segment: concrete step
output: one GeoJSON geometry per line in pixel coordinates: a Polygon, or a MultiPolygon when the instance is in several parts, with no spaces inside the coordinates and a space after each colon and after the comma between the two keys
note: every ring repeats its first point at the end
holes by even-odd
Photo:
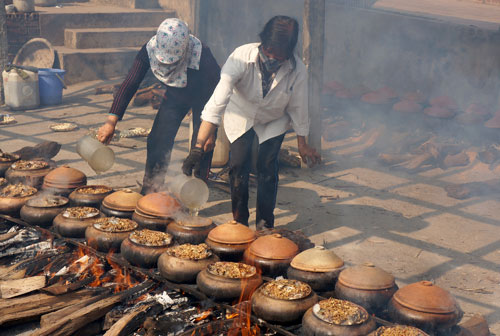
{"type": "Polygon", "coordinates": [[[64,46],[64,29],[75,28],[115,28],[153,26],[158,26],[161,22],[167,18],[176,16],[175,11],[159,10],[121,9],[115,7],[81,6],[69,7],[63,6],[59,11],[47,10],[48,7],[36,7],[41,9],[39,13],[40,27],[40,31],[41,37],[45,38],[51,42],[54,46],[64,46]]]}
{"type": "Polygon", "coordinates": [[[61,68],[66,70],[65,79],[67,85],[86,81],[97,80],[104,80],[126,75],[128,72],[137,53],[140,48],[132,47],[112,48],[76,49],[59,46],[55,48],[58,55],[61,68]]]}
{"type": "Polygon", "coordinates": [[[145,9],[160,8],[158,0],[90,0],[89,2],[93,4],[111,6],[123,7],[128,8],[145,9]]]}
{"type": "Polygon", "coordinates": [[[77,49],[98,48],[136,47],[140,47],[156,34],[157,27],[144,28],[80,28],[65,29],[65,39],[64,46],[77,49]]]}

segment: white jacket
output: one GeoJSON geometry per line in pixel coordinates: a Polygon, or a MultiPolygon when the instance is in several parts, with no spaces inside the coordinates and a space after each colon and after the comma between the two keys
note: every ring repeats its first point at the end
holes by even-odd
{"type": "Polygon", "coordinates": [[[262,90],[262,77],[258,61],[258,47],[261,43],[252,43],[237,47],[227,60],[221,71],[221,78],[215,90],[203,110],[201,119],[219,126],[224,113],[224,128],[228,138],[231,143],[253,127],[259,139],[260,143],[284,133],[292,126],[297,135],[307,136],[309,132],[307,73],[306,67],[301,60],[295,57],[296,63],[295,69],[289,60],[284,63],[277,72],[270,90],[264,98],[262,90]]]}

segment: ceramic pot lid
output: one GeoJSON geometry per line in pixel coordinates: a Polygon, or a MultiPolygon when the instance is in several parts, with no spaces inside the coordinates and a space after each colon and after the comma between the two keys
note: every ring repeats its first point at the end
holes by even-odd
{"type": "Polygon", "coordinates": [[[140,199],[137,203],[137,209],[144,213],[148,215],[159,217],[171,217],[181,209],[180,203],[172,196],[165,192],[161,192],[157,193],[152,193],[145,196],[140,199]]]}
{"type": "Polygon", "coordinates": [[[82,172],[74,168],[65,165],[54,169],[50,172],[44,177],[44,184],[51,187],[55,187],[68,188],[81,186],[86,184],[86,175],[82,172]]]}
{"type": "Polygon", "coordinates": [[[219,225],[210,231],[208,235],[209,239],[215,242],[225,244],[242,244],[249,243],[255,240],[256,238],[255,232],[253,230],[246,226],[233,220],[229,222],[219,225]]]}
{"type": "Polygon", "coordinates": [[[299,250],[297,245],[292,241],[284,237],[279,234],[273,234],[271,235],[261,236],[251,243],[249,247],[249,251],[255,255],[262,258],[271,259],[281,259],[281,260],[293,258],[297,254],[299,250]]]}
{"type": "Polygon", "coordinates": [[[104,198],[102,204],[107,208],[112,210],[125,211],[133,211],[136,207],[138,200],[144,196],[139,193],[135,192],[129,189],[123,189],[110,194],[104,198]]]}
{"type": "Polygon", "coordinates": [[[291,262],[291,266],[296,269],[305,271],[314,272],[328,272],[333,271],[343,266],[344,264],[343,260],[338,257],[334,252],[324,248],[323,246],[316,246],[316,247],[306,250],[300,253],[293,258],[291,262]]]}
{"type": "Polygon", "coordinates": [[[394,293],[393,299],[403,306],[413,310],[428,313],[446,314],[455,312],[458,308],[457,302],[451,294],[445,290],[429,281],[422,281],[405,286],[394,293]]]}
{"type": "Polygon", "coordinates": [[[395,285],[395,280],[392,275],[370,263],[365,263],[365,264],[347,268],[339,274],[338,282],[343,285],[351,288],[365,290],[378,290],[390,288],[395,285]]]}
{"type": "Polygon", "coordinates": [[[193,229],[201,229],[209,226],[212,225],[213,221],[211,219],[202,217],[184,215],[186,216],[177,217],[175,221],[178,225],[184,227],[188,229],[192,228],[193,229]]]}

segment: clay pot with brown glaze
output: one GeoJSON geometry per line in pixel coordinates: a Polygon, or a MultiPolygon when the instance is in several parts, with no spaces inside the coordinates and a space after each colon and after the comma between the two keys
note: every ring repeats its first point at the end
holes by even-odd
{"type": "Polygon", "coordinates": [[[47,162],[38,160],[18,160],[10,165],[10,166],[5,173],[5,177],[11,184],[20,183],[39,189],[42,185],[44,178],[52,169],[47,162]]]}
{"type": "Polygon", "coordinates": [[[112,251],[116,253],[120,252],[120,248],[122,243],[132,232],[138,228],[138,224],[135,222],[129,219],[114,217],[104,217],[95,220],[93,224],[87,227],[85,231],[85,237],[88,245],[98,251],[107,253],[112,251]]]}
{"type": "Polygon", "coordinates": [[[255,267],[241,263],[222,261],[208,265],[207,268],[198,273],[196,281],[198,289],[215,300],[228,301],[232,301],[240,299],[245,300],[249,298],[252,294],[262,283],[262,278],[255,267]]]}
{"type": "Polygon", "coordinates": [[[307,310],[317,303],[318,298],[309,285],[297,280],[291,280],[283,279],[281,280],[274,280],[263,285],[254,292],[251,299],[252,310],[258,317],[270,322],[285,323],[289,323],[299,321],[307,310]],[[288,294],[293,292],[289,289],[293,287],[304,289],[292,296],[288,297],[282,294],[288,294]],[[271,290],[272,287],[282,289],[281,291],[271,290]]]}
{"type": "Polygon", "coordinates": [[[86,229],[95,222],[95,220],[102,217],[102,213],[98,209],[90,207],[70,207],[58,214],[53,221],[53,226],[54,230],[64,237],[75,238],[84,238],[86,229]]]}
{"type": "Polygon", "coordinates": [[[156,267],[157,261],[161,254],[165,252],[172,243],[172,237],[170,234],[162,232],[143,229],[141,230],[137,230],[129,234],[129,235],[121,244],[120,252],[123,257],[133,265],[144,268],[152,268],[156,267]]]}
{"type": "Polygon", "coordinates": [[[67,206],[70,201],[66,198],[61,196],[43,195],[39,195],[28,200],[21,209],[20,216],[24,221],[30,224],[45,227],[51,226],[55,217],[63,211],[67,206]]]}
{"type": "Polygon", "coordinates": [[[429,281],[421,281],[406,286],[398,290],[389,302],[388,307],[388,311],[391,319],[398,323],[417,327],[431,334],[438,333],[448,334],[450,329],[460,321],[463,315],[463,312],[453,296],[445,290],[429,281]]]}
{"type": "Polygon", "coordinates": [[[44,177],[43,185],[43,189],[52,193],[64,196],[68,196],[72,192],[79,187],[85,186],[87,182],[87,178],[85,174],[79,170],[65,165],[54,169],[50,172],[44,177]]]}
{"type": "Polygon", "coordinates": [[[170,247],[158,258],[158,268],[162,276],[168,280],[178,283],[194,283],[199,272],[206,268],[210,264],[219,261],[219,257],[215,256],[205,243],[194,245],[187,243],[181,245],[170,247]]]}
{"type": "Polygon", "coordinates": [[[138,200],[144,196],[139,193],[135,192],[129,189],[122,189],[114,192],[106,196],[103,200],[100,209],[105,215],[111,217],[128,218],[132,218],[138,200]]]}
{"type": "Polygon", "coordinates": [[[261,236],[251,243],[244,253],[243,261],[248,264],[253,265],[260,269],[263,275],[274,277],[286,274],[287,269],[289,266],[292,259],[297,255],[299,250],[297,245],[289,239],[283,237],[279,234],[273,234],[271,235],[261,236]]]}
{"type": "Polygon", "coordinates": [[[1,187],[0,192],[0,213],[16,217],[18,216],[21,209],[27,201],[35,196],[37,192],[37,188],[17,183],[19,184],[9,184],[1,187]]]}
{"type": "Polygon", "coordinates": [[[376,324],[367,311],[363,307],[347,301],[330,298],[319,302],[307,310],[302,319],[302,329],[305,336],[328,336],[332,335],[339,336],[364,336],[375,330],[376,324]],[[350,316],[345,314],[343,311],[336,315],[342,317],[342,320],[333,320],[328,318],[328,315],[323,315],[322,305],[329,302],[337,302],[341,310],[343,306],[354,307],[357,312],[350,316]]]}
{"type": "Polygon", "coordinates": [[[20,156],[15,154],[6,153],[0,152],[0,177],[4,177],[6,172],[8,169],[12,164],[20,159],[20,156]]]}
{"type": "Polygon", "coordinates": [[[210,231],[206,240],[207,245],[218,255],[221,260],[230,261],[240,261],[242,258],[245,251],[256,238],[256,235],[254,231],[248,227],[233,220],[233,221],[219,225],[210,231]]]}
{"type": "Polygon", "coordinates": [[[208,235],[211,230],[217,226],[213,223],[211,219],[194,216],[185,215],[185,216],[176,217],[175,221],[168,224],[167,228],[167,232],[173,236],[175,241],[179,244],[189,243],[192,244],[200,244],[204,242],[208,235]]]}
{"type": "Polygon", "coordinates": [[[314,291],[319,292],[333,291],[338,275],[344,267],[344,262],[334,252],[324,248],[323,246],[316,246],[316,247],[306,250],[300,253],[293,258],[287,271],[287,277],[290,279],[294,279],[302,281],[310,285],[314,291]]]}
{"type": "Polygon", "coordinates": [[[335,293],[337,298],[346,300],[359,304],[371,313],[378,313],[386,308],[387,303],[398,288],[392,275],[370,263],[347,268],[340,273],[335,288],[335,293]]]}
{"type": "Polygon", "coordinates": [[[71,206],[87,206],[91,207],[100,208],[101,204],[105,197],[109,195],[113,192],[112,188],[107,186],[101,185],[89,185],[85,186],[79,187],[72,192],[68,197],[71,203],[71,206]]]}
{"type": "Polygon", "coordinates": [[[174,197],[167,193],[163,192],[153,193],[144,196],[140,199],[138,201],[132,218],[142,227],[153,230],[166,231],[167,225],[174,221],[174,217],[181,211],[181,205],[174,197]]]}

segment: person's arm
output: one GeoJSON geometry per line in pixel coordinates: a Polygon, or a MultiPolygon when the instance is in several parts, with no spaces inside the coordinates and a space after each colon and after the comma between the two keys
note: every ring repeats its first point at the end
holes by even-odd
{"type": "Polygon", "coordinates": [[[97,140],[106,144],[110,142],[114,134],[117,122],[122,119],[126,109],[132,98],[136,92],[145,75],[150,67],[147,52],[144,45],[137,55],[132,66],[127,75],[127,76],[121,85],[114,99],[105,122],[99,129],[97,135],[97,140]]]}

